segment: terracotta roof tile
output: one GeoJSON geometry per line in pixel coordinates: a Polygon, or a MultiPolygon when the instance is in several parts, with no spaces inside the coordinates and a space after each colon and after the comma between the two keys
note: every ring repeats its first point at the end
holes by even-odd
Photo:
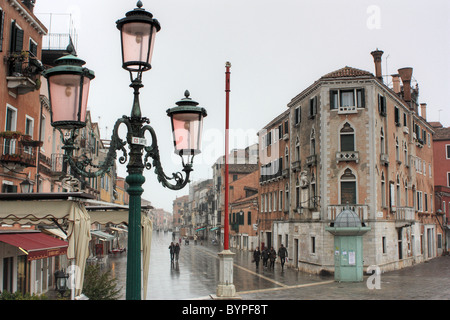
{"type": "Polygon", "coordinates": [[[348,77],[369,76],[374,77],[374,75],[370,72],[346,66],[346,67],[340,69],[329,73],[321,77],[321,79],[336,78],[348,77]]]}
{"type": "Polygon", "coordinates": [[[433,140],[450,140],[450,127],[445,127],[441,128],[436,128],[433,136],[433,140]]]}

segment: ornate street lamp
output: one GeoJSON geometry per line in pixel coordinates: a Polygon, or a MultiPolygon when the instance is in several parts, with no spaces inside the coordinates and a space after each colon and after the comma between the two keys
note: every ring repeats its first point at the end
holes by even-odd
{"type": "Polygon", "coordinates": [[[32,193],[33,191],[33,183],[27,178],[20,183],[20,187],[21,193],[32,193]]]}
{"type": "Polygon", "coordinates": [[[55,272],[55,279],[56,289],[60,294],[63,298],[65,293],[68,289],[68,283],[67,285],[69,275],[64,272],[65,271],[59,270],[55,272]]]}
{"type": "Polygon", "coordinates": [[[153,166],[159,182],[165,187],[174,190],[182,189],[189,181],[194,156],[200,152],[202,120],[207,115],[205,109],[198,107],[198,103],[189,98],[189,91],[185,92],[185,98],[177,102],[177,106],[166,111],[172,122],[175,151],[182,159],[184,178],[180,171],[169,176],[165,174],[161,165],[156,135],[148,118],[142,117],[139,99],[139,91],[142,86],[142,72],[149,70],[155,36],[160,29],[159,22],[148,12],[142,9],[142,2],[138,1],[137,8],[127,13],[126,17],[117,21],[117,27],[121,32],[122,56],[122,67],[129,72],[131,81],[130,87],[134,89],[134,100],[130,116],[124,116],[116,121],[114,126],[109,149],[105,160],[98,165],[84,155],[76,159],[73,152],[77,149],[75,142],[79,128],[85,127],[85,120],[88,86],[89,81],[95,77],[91,70],[82,67],[84,61],[72,56],[58,59],[58,65],[44,72],[44,76],[48,79],[50,100],[53,117],[52,125],[60,131],[64,146],[65,158],[75,172],[82,176],[91,178],[103,175],[114,165],[118,151],[122,152],[118,162],[124,165],[128,160],[126,181],[129,186],[127,190],[129,196],[129,224],[127,258],[126,300],[141,300],[141,196],[143,192],[142,186],[145,181],[143,169],[149,169],[153,166]],[[127,129],[126,142],[120,138],[118,132],[120,125],[125,125],[127,129]],[[144,135],[148,132],[151,136],[151,145],[147,145],[144,135]],[[78,98],[70,97],[69,93],[76,93],[78,98]],[[76,76],[78,80],[64,81],[76,76]],[[68,130],[68,136],[64,135],[62,130],[68,130]],[[129,152],[124,148],[128,144],[129,152]],[[186,160],[182,156],[188,156],[186,160]],[[149,158],[153,159],[151,164],[149,158]]]}

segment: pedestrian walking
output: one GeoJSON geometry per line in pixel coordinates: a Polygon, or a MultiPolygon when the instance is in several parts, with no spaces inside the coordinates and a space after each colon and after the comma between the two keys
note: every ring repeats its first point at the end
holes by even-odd
{"type": "Polygon", "coordinates": [[[256,248],[253,253],[253,259],[256,265],[256,268],[259,268],[259,263],[261,259],[261,253],[258,246],[257,248],[256,246],[256,248]]]}
{"type": "Polygon", "coordinates": [[[179,259],[180,247],[178,243],[177,242],[174,248],[175,261],[178,262],[179,259]]]}
{"type": "Polygon", "coordinates": [[[268,248],[264,248],[262,252],[263,266],[267,268],[267,264],[269,257],[269,252],[268,248]]]}
{"type": "Polygon", "coordinates": [[[273,247],[272,246],[269,252],[270,265],[269,269],[274,269],[274,265],[277,255],[277,254],[273,247]]]}
{"type": "Polygon", "coordinates": [[[278,255],[280,258],[280,260],[282,268],[282,273],[284,270],[284,264],[288,255],[287,250],[283,245],[282,243],[278,251],[278,255]]]}
{"type": "Polygon", "coordinates": [[[170,244],[168,249],[169,249],[171,260],[172,262],[174,259],[174,250],[175,246],[173,242],[170,243],[172,244],[170,244]]]}

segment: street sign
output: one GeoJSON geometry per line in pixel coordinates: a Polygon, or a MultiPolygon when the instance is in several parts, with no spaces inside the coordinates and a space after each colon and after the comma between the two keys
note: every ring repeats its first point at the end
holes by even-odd
{"type": "Polygon", "coordinates": [[[146,143],[146,139],[144,138],[136,137],[132,137],[132,139],[131,143],[133,144],[144,145],[145,147],[146,143]]]}

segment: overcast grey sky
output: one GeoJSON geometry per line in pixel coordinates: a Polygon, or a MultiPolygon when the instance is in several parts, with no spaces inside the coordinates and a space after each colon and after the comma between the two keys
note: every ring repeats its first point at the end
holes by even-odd
{"type": "MultiPolygon", "coordinates": [[[[143,0],[144,8],[152,13],[161,24],[161,30],[157,35],[151,69],[143,75],[143,88],[140,96],[143,115],[149,118],[157,133],[162,162],[166,173],[181,170],[181,162],[173,154],[170,123],[165,111],[183,97],[184,90],[189,89],[194,100],[207,109],[208,115],[204,122],[203,153],[194,160],[193,181],[212,177],[211,165],[224,153],[225,99],[225,61],[231,61],[230,127],[232,136],[230,141],[231,147],[244,147],[256,141],[256,132],[284,110],[290,100],[324,74],[348,66],[374,72],[373,58],[369,53],[377,48],[384,51],[382,66],[383,74],[394,74],[401,67],[414,67],[413,78],[418,82],[420,90],[420,102],[428,104],[427,121],[440,121],[446,126],[450,126],[448,102],[450,98],[450,0],[421,1],[417,0],[277,0],[143,0]]],[[[89,105],[94,121],[99,121],[103,138],[109,138],[116,119],[130,113],[133,97],[128,72],[122,69],[119,33],[114,22],[136,7],[137,0],[76,0],[36,0],[35,12],[51,32],[67,32],[68,25],[54,14],[51,27],[47,14],[71,13],[78,36],[77,55],[87,62],[86,66],[95,71],[96,76],[91,85],[89,105]]],[[[157,206],[171,212],[173,198],[189,193],[187,188],[177,192],[166,189],[157,183],[153,170],[145,172],[144,197],[157,206]]],[[[119,174],[126,177],[125,167],[120,167],[119,174]]]]}

